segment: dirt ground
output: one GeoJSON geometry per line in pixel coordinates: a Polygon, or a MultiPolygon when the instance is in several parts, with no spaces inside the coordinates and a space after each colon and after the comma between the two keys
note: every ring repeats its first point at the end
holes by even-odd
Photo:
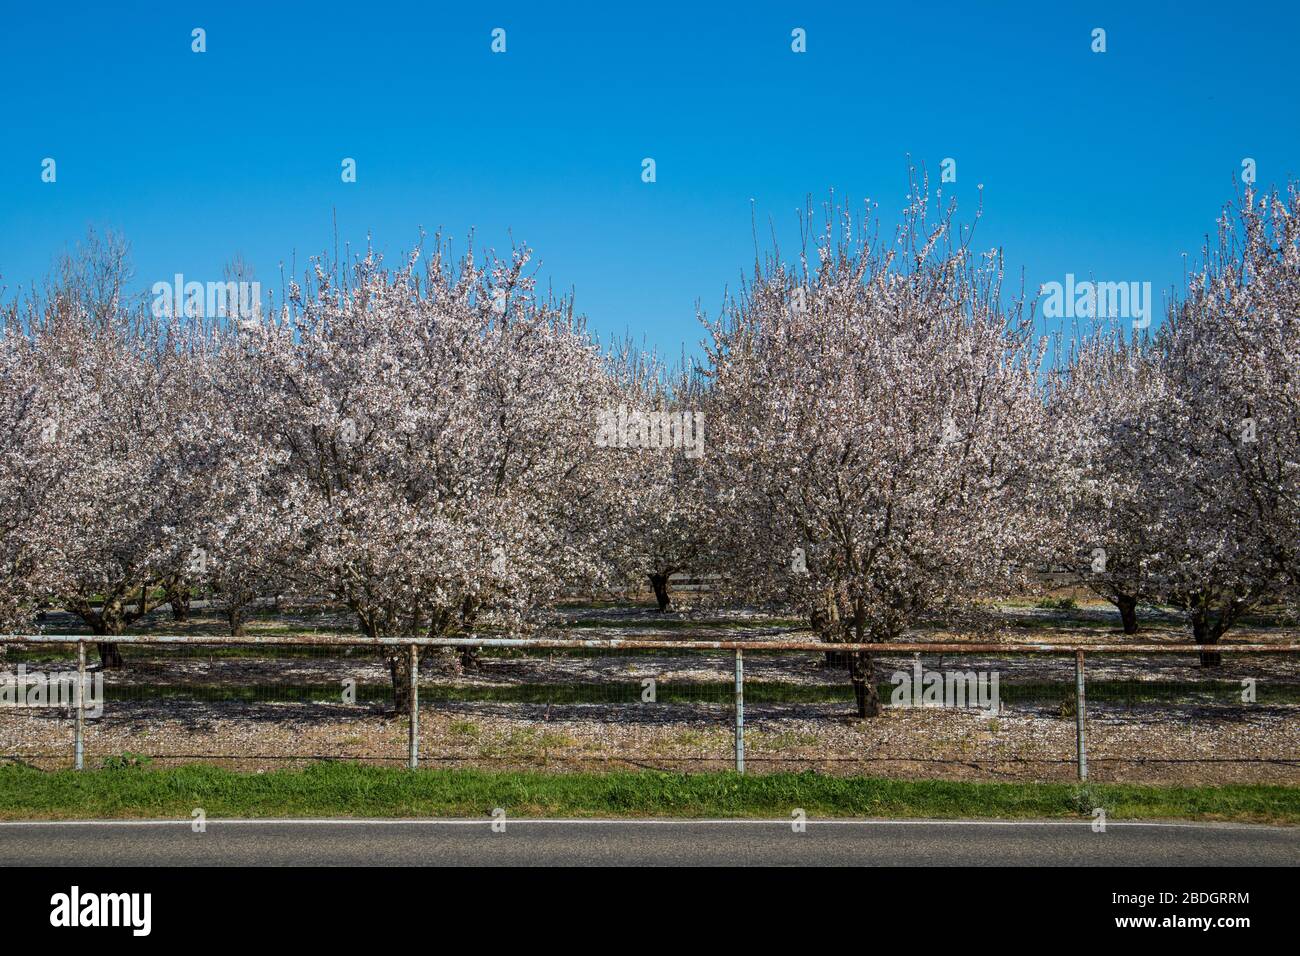
{"type": "MultiPolygon", "coordinates": [[[[911,778],[1065,780],[1074,777],[1075,723],[1050,713],[1004,713],[989,719],[974,711],[887,708],[883,716],[865,721],[849,717],[841,705],[761,705],[746,708],[746,762],[750,771],[812,769],[835,774],[864,774],[911,778]]],[[[630,766],[685,770],[730,768],[733,758],[732,713],[716,706],[559,705],[455,702],[421,709],[420,748],[422,762],[489,767],[577,769],[630,766]]],[[[299,759],[405,760],[408,722],[374,707],[274,702],[249,704],[169,701],[165,707],[133,701],[114,704],[102,719],[88,722],[86,743],[89,765],[123,753],[146,755],[161,763],[201,760],[265,770],[299,759]]],[[[1260,706],[1239,716],[1171,714],[1156,708],[1112,713],[1108,707],[1091,708],[1087,727],[1092,778],[1101,781],[1192,783],[1300,783],[1300,708],[1260,706]]],[[[0,745],[7,755],[40,766],[66,766],[71,759],[71,721],[44,713],[6,715],[0,723],[0,745]]]]}

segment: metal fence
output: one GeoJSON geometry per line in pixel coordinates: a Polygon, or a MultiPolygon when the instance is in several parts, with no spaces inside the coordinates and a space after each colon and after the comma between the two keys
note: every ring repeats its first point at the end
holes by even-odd
{"type": "Polygon", "coordinates": [[[95,640],[82,635],[0,636],[0,757],[59,766],[114,765],[142,760],[225,760],[250,765],[289,760],[348,759],[386,762],[591,767],[622,765],[682,768],[881,770],[900,775],[1087,778],[1133,779],[1135,767],[1163,778],[1292,783],[1300,779],[1300,644],[984,644],[964,642],[838,645],[792,640],[371,639],[347,634],[223,637],[146,634],[117,637],[126,667],[105,671],[86,658],[95,656],[95,640]],[[881,716],[855,720],[855,695],[840,657],[858,651],[872,654],[881,716]],[[395,650],[405,657],[411,714],[394,712],[391,674],[384,658],[395,650]],[[1222,655],[1218,666],[1200,667],[1202,653],[1222,655]]]}

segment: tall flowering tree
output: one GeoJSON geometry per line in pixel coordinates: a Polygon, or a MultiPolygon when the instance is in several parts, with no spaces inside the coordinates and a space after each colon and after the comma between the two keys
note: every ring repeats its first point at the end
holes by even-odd
{"type": "MultiPolygon", "coordinates": [[[[173,423],[179,477],[176,499],[185,505],[172,524],[184,533],[185,547],[175,551],[175,563],[162,584],[174,610],[177,591],[203,590],[216,603],[234,635],[243,634],[248,614],[258,601],[281,591],[296,545],[293,536],[299,526],[287,509],[283,485],[275,480],[283,462],[267,452],[267,444],[256,428],[258,410],[249,404],[240,330],[234,324],[198,331],[188,355],[187,400],[173,423]]],[[[261,327],[256,320],[243,320],[250,329],[261,327]]]]}
{"type": "Polygon", "coordinates": [[[3,312],[3,335],[0,339],[0,575],[0,611],[5,629],[25,630],[31,626],[33,605],[51,597],[46,539],[52,531],[53,508],[62,489],[60,468],[51,448],[59,438],[59,392],[43,379],[42,362],[36,336],[58,313],[90,315],[97,326],[115,320],[123,287],[130,275],[127,245],[114,235],[101,238],[92,232],[75,253],[63,256],[54,275],[45,283],[44,293],[8,303],[3,312]]]}
{"type": "MultiPolygon", "coordinates": [[[[395,273],[371,256],[358,264],[353,282],[344,286],[320,267],[309,290],[293,287],[287,320],[240,330],[248,428],[263,441],[272,497],[291,530],[279,539],[298,542],[285,570],[300,589],[333,595],[353,611],[363,632],[373,637],[471,634],[485,627],[517,627],[532,608],[550,602],[565,583],[584,578],[595,567],[576,512],[587,493],[591,423],[600,381],[598,355],[569,310],[534,298],[526,252],[479,267],[469,255],[453,263],[439,245],[422,273],[414,256],[395,273]]],[[[397,650],[386,654],[399,710],[407,707],[407,656],[397,650]]]]}
{"type": "MultiPolygon", "coordinates": [[[[1260,198],[1248,190],[1235,223],[1225,213],[1217,249],[1207,249],[1205,265],[1192,280],[1186,298],[1175,306],[1157,342],[1160,374],[1129,418],[1143,454],[1138,462],[1155,515],[1155,540],[1159,545],[1158,575],[1164,599],[1184,610],[1197,643],[1214,644],[1249,611],[1263,601],[1297,594],[1297,544],[1300,534],[1300,387],[1297,383],[1296,355],[1300,353],[1298,214],[1300,201],[1294,187],[1286,194],[1260,198]]],[[[1219,664],[1219,654],[1203,654],[1203,665],[1219,664]]]]}
{"type": "Polygon", "coordinates": [[[93,236],[78,256],[68,257],[43,297],[27,302],[17,324],[27,339],[25,362],[30,400],[40,419],[39,432],[21,431],[24,495],[35,507],[18,545],[34,564],[33,589],[55,599],[82,618],[96,637],[104,667],[121,666],[121,657],[112,638],[155,608],[165,593],[162,586],[190,546],[188,525],[199,506],[189,495],[189,470],[204,464],[196,459],[184,422],[193,413],[191,382],[202,376],[201,337],[177,326],[169,326],[125,298],[122,290],[129,275],[123,244],[111,238],[102,241],[93,236]]]}
{"type": "MultiPolygon", "coordinates": [[[[792,270],[775,259],[757,270],[751,283],[711,331],[717,427],[710,449],[732,521],[733,578],[751,592],[790,600],[811,614],[828,640],[881,643],[895,639],[924,612],[960,604],[1005,585],[1033,528],[1030,468],[1043,442],[1043,408],[1037,378],[1041,354],[1026,316],[1005,310],[1000,297],[1001,261],[992,253],[976,257],[952,230],[950,209],[934,222],[925,199],[916,199],[892,244],[855,233],[847,213],[792,270]]],[[[872,655],[852,654],[851,677],[860,716],[879,714],[872,655]]]]}
{"type": "Polygon", "coordinates": [[[1189,444],[1189,454],[1221,470],[1241,492],[1227,500],[1237,518],[1250,524],[1277,586],[1294,601],[1300,585],[1300,184],[1291,183],[1286,192],[1262,196],[1248,189],[1234,219],[1228,210],[1220,222],[1219,243],[1191,284],[1188,297],[1173,318],[1169,346],[1171,361],[1179,371],[1180,401],[1197,442],[1189,444]]]}
{"type": "Polygon", "coordinates": [[[1054,438],[1050,453],[1038,465],[1046,493],[1041,496],[1048,561],[1070,568],[1091,589],[1117,607],[1125,634],[1138,631],[1137,603],[1158,597],[1154,573],[1154,534],[1152,500],[1141,461],[1144,450],[1137,444],[1143,440],[1129,425],[1132,414],[1142,409],[1152,378],[1160,374],[1154,354],[1145,341],[1118,330],[1100,329],[1074,345],[1067,364],[1049,376],[1048,427],[1054,438]]]}
{"type": "Polygon", "coordinates": [[[713,525],[707,485],[707,397],[701,376],[684,363],[668,370],[657,356],[622,342],[609,355],[608,395],[593,422],[593,444],[601,478],[596,509],[602,524],[593,537],[616,582],[652,587],[659,612],[666,611],[671,605],[670,579],[675,573],[704,570],[712,554],[713,525]]]}
{"type": "Polygon", "coordinates": [[[41,385],[30,339],[24,333],[17,309],[11,306],[0,331],[0,631],[25,631],[30,625],[33,604],[45,596],[41,590],[43,549],[40,537],[50,494],[58,487],[58,476],[40,447],[54,438],[52,413],[42,404],[50,398],[41,385]]]}

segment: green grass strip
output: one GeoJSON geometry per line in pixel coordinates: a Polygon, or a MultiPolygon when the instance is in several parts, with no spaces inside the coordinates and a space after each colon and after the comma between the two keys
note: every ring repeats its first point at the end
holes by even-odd
{"type": "Polygon", "coordinates": [[[591,773],[498,772],[465,769],[408,770],[325,761],[300,769],[248,774],[200,764],[164,769],[126,766],[118,769],[48,772],[12,764],[0,767],[0,819],[106,818],[188,818],[200,806],[211,817],[341,816],[346,817],[485,817],[498,806],[515,816],[629,817],[743,817],[788,818],[795,807],[819,817],[970,818],[1088,818],[1095,807],[1104,807],[1111,819],[1191,819],[1300,824],[1300,787],[1239,785],[1215,787],[1179,787],[1139,785],[909,781],[802,773],[751,774],[717,773],[684,774],[650,771],[591,773]]]}

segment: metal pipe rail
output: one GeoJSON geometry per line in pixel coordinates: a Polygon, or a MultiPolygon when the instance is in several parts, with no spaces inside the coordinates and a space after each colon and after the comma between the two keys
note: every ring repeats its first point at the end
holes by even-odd
{"type": "Polygon", "coordinates": [[[1021,643],[931,642],[839,643],[816,641],[714,641],[659,639],[583,639],[370,637],[352,634],[329,634],[266,636],[210,636],[146,634],[113,636],[103,635],[28,635],[0,634],[0,644],[19,645],[103,643],[138,645],[175,645],[322,646],[528,648],[551,649],[642,649],[711,650],[900,653],[965,653],[984,654],[1033,653],[1073,655],[1080,653],[1126,654],[1223,653],[1299,653],[1300,643],[1255,644],[1203,644],[1181,643],[1153,644],[1021,643]]]}

